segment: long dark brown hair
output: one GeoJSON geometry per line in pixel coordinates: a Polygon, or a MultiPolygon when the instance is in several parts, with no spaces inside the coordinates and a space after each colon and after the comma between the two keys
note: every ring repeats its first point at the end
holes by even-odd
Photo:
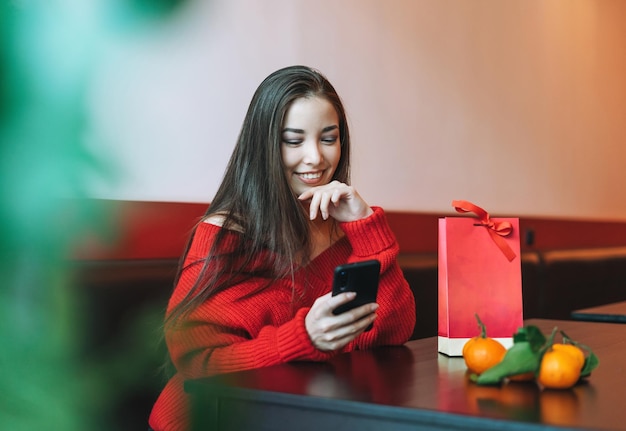
{"type": "MultiPolygon", "coordinates": [[[[285,116],[292,103],[299,98],[320,97],[329,101],[335,108],[339,121],[341,156],[333,178],[348,184],[350,179],[350,142],[348,125],[343,104],[331,83],[317,70],[304,66],[292,66],[278,70],[267,77],[260,85],[253,96],[243,123],[237,143],[229,162],[222,182],[205,216],[217,215],[223,219],[223,225],[206,257],[200,261],[187,263],[187,265],[203,264],[198,278],[186,297],[172,309],[166,323],[172,324],[186,315],[210,296],[250,277],[261,277],[267,280],[266,288],[274,280],[291,275],[299,265],[306,265],[311,248],[308,214],[292,191],[284,172],[281,153],[282,129],[285,116]],[[224,237],[238,233],[238,239],[224,248],[224,237]]],[[[178,270],[176,282],[185,268],[184,263],[197,227],[192,233],[178,270]]]]}

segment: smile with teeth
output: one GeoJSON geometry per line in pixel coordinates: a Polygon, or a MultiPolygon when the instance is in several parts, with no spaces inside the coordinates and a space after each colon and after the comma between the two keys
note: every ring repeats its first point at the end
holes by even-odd
{"type": "Polygon", "coordinates": [[[316,172],[312,172],[300,173],[295,174],[297,175],[301,178],[307,180],[314,180],[318,179],[322,176],[322,172],[320,171],[316,172]]]}

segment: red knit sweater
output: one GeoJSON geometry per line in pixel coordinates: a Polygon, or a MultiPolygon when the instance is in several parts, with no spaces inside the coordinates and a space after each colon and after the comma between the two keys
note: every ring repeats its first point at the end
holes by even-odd
{"type": "MultiPolygon", "coordinates": [[[[398,245],[381,208],[374,207],[374,214],[365,219],[339,225],[345,236],[296,273],[294,287],[291,279],[282,280],[254,295],[243,297],[261,284],[263,280],[251,279],[212,296],[191,313],[188,319],[194,323],[183,331],[167,331],[166,342],[177,373],[168,383],[155,404],[149,419],[150,426],[156,431],[176,431],[188,429],[188,400],[183,388],[183,380],[301,360],[323,361],[339,353],[359,349],[366,349],[380,345],[397,345],[405,343],[412,333],[415,322],[415,305],[413,295],[397,263],[398,245]],[[330,291],[334,269],[338,264],[377,258],[381,263],[381,275],[377,302],[379,306],[373,329],[359,336],[339,352],[321,352],[313,346],[305,327],[305,317],[316,298],[330,291]]],[[[219,227],[203,222],[198,228],[186,259],[186,263],[197,261],[207,256],[219,227]]],[[[201,265],[195,264],[184,270],[169,302],[168,311],[182,299],[197,279],[201,265]]]]}

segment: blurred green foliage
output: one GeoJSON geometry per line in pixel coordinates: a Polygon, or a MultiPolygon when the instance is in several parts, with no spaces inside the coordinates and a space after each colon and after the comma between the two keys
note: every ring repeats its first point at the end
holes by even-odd
{"type": "MultiPolygon", "coordinates": [[[[106,209],[88,198],[84,179],[87,174],[107,175],[108,167],[92,157],[81,140],[87,123],[84,98],[92,68],[96,67],[99,44],[113,32],[164,18],[181,4],[182,0],[91,0],[87,1],[35,0],[0,1],[0,341],[0,429],[16,431],[53,429],[66,431],[106,429],[105,425],[94,423],[94,404],[88,393],[98,392],[107,393],[111,388],[92,386],[116,383],[95,378],[80,360],[80,329],[84,320],[76,301],[72,273],[68,269],[67,259],[77,241],[85,235],[105,235],[106,209]]],[[[99,375],[106,375],[106,369],[98,369],[99,375]]],[[[113,367],[121,366],[118,358],[113,367]]]]}

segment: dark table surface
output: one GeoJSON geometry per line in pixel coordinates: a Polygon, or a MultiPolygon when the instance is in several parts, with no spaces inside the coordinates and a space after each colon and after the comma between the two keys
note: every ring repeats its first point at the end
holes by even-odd
{"type": "MultiPolygon", "coordinates": [[[[390,429],[418,429],[414,427],[403,428],[400,423],[429,424],[424,429],[558,429],[626,430],[626,325],[590,322],[531,319],[525,323],[538,326],[547,335],[556,326],[578,342],[588,345],[599,358],[600,364],[590,377],[568,390],[541,390],[533,383],[510,383],[500,386],[478,386],[468,381],[463,358],[453,358],[437,353],[437,337],[408,342],[405,346],[387,347],[341,355],[326,363],[298,362],[195,380],[186,383],[186,390],[192,394],[201,416],[216,414],[214,400],[235,400],[248,403],[239,411],[249,415],[256,429],[282,429],[263,425],[263,414],[270,415],[272,406],[283,406],[291,410],[277,410],[276,414],[285,416],[285,426],[292,426],[300,421],[299,429],[316,429],[318,419],[321,425],[330,424],[337,429],[352,429],[350,425],[341,428],[341,414],[350,416],[343,423],[354,424],[367,415],[362,424],[383,424],[390,429]]],[[[221,421],[229,413],[221,412],[221,421]]]]}
{"type": "Polygon", "coordinates": [[[614,303],[577,310],[571,312],[572,318],[580,320],[606,322],[621,323],[626,323],[626,301],[614,303]]]}

